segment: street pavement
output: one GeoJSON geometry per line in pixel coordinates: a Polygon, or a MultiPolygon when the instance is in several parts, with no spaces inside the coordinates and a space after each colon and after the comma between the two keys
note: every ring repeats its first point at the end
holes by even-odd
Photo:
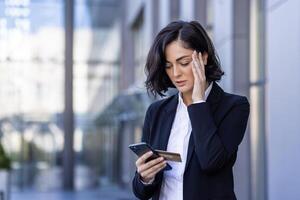
{"type": "Polygon", "coordinates": [[[19,192],[12,192],[10,200],[132,200],[136,199],[130,191],[126,190],[116,187],[106,187],[104,188],[90,190],[71,192],[62,191],[48,192],[27,191],[19,192]]]}

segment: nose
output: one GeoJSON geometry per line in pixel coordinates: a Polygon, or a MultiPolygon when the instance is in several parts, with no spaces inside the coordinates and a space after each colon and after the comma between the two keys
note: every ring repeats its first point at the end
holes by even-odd
{"type": "Polygon", "coordinates": [[[173,70],[173,74],[176,78],[176,76],[180,76],[181,72],[179,66],[175,65],[174,64],[173,70]]]}

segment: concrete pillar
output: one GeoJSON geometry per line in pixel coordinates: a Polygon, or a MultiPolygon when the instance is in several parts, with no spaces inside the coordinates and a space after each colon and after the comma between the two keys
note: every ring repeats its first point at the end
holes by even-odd
{"type": "Polygon", "coordinates": [[[69,190],[74,190],[74,155],[73,144],[74,124],[73,101],[73,43],[74,21],[74,0],[67,0],[65,3],[65,99],[64,122],[64,140],[63,163],[63,183],[64,189],[69,190]]]}

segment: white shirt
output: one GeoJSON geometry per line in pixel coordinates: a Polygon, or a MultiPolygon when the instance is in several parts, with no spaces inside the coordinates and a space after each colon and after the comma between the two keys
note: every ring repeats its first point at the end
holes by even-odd
{"type": "MultiPolygon", "coordinates": [[[[161,188],[159,200],[183,200],[183,178],[186,162],[189,140],[192,129],[191,124],[188,113],[187,107],[184,103],[180,93],[178,94],[179,98],[176,114],[172,127],[167,147],[167,151],[180,153],[182,162],[176,162],[168,161],[172,168],[172,170],[164,171],[164,175],[161,188]]],[[[205,100],[206,100],[210,92],[212,87],[212,82],[209,86],[205,92],[205,100]]],[[[194,103],[201,103],[206,101],[199,101],[194,103]]]]}

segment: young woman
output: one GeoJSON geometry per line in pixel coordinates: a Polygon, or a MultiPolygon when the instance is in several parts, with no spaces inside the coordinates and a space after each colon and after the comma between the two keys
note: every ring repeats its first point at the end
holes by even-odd
{"type": "Polygon", "coordinates": [[[166,166],[166,161],[161,157],[151,161],[145,162],[151,155],[150,151],[136,160],[137,171],[133,180],[133,192],[139,199],[170,200],[206,200],[210,199],[227,200],[232,200],[236,199],[234,188],[232,167],[236,161],[238,146],[242,141],[247,124],[249,113],[249,104],[246,97],[227,93],[215,82],[219,81],[224,73],[221,68],[213,45],[205,30],[198,22],[175,21],[168,25],[159,32],[154,41],[148,55],[146,65],[147,76],[146,85],[147,89],[155,95],[162,95],[171,87],[176,87],[179,93],[151,104],[147,111],[144,123],[142,141],[150,144],[153,148],[181,153],[182,162],[167,162],[172,166],[172,170],[167,171],[162,169],[166,166]]]}

